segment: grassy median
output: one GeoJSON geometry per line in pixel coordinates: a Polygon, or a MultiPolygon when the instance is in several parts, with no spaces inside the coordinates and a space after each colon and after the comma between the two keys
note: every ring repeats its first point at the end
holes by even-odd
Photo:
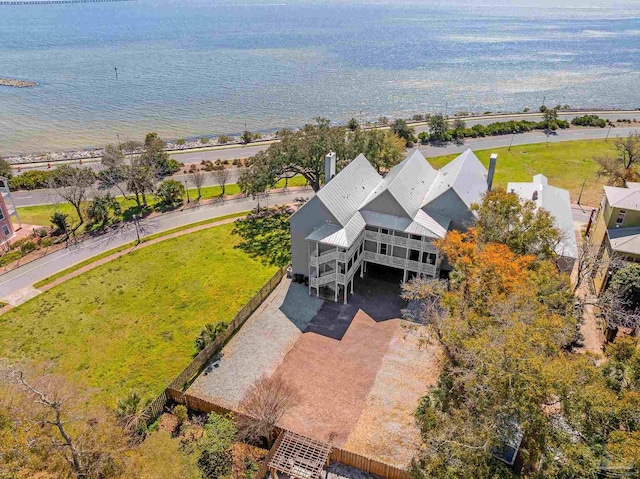
{"type": "MultiPolygon", "coordinates": [[[[77,214],[71,205],[67,203],[61,203],[59,204],[54,204],[31,206],[18,208],[18,212],[23,223],[31,225],[50,226],[50,219],[52,214],[57,210],[69,215],[70,224],[75,224],[78,220],[77,214]]],[[[218,186],[209,186],[201,188],[201,200],[207,200],[219,197],[222,189],[218,186]]],[[[135,207],[137,203],[132,199],[127,200],[119,196],[118,200],[123,211],[129,208],[135,207]]],[[[299,176],[289,179],[288,186],[291,187],[303,186],[307,183],[303,177],[299,176]]],[[[241,192],[239,188],[236,184],[228,184],[225,189],[225,195],[234,195],[241,192]]],[[[148,195],[148,205],[152,207],[157,203],[157,199],[153,195],[148,195]]],[[[193,189],[189,189],[189,195],[191,200],[197,199],[197,190],[193,189]]],[[[274,188],[281,188],[285,186],[285,181],[281,180],[274,188]]]]}
{"type": "Polygon", "coordinates": [[[67,376],[84,389],[94,391],[96,400],[110,406],[133,389],[148,397],[158,395],[171,379],[187,365],[195,352],[194,339],[206,323],[231,320],[235,314],[264,284],[275,272],[277,268],[264,265],[234,247],[239,239],[230,233],[234,225],[228,224],[207,229],[140,249],[87,272],[60,285],[0,316],[0,349],[5,357],[54,364],[54,370],[67,376]]]}
{"type": "MultiPolygon", "coordinates": [[[[573,202],[577,201],[583,183],[586,179],[581,203],[587,205],[597,205],[601,196],[604,180],[596,178],[596,174],[598,167],[592,157],[602,155],[608,155],[615,156],[615,152],[612,148],[612,142],[607,143],[603,140],[585,140],[544,144],[534,144],[513,146],[509,152],[508,147],[474,151],[485,166],[488,166],[490,154],[495,153],[499,154],[495,178],[495,186],[505,188],[509,181],[523,182],[532,180],[533,175],[540,173],[548,177],[550,184],[569,190],[573,202]]],[[[458,154],[429,158],[434,167],[441,168],[458,154]]]]}

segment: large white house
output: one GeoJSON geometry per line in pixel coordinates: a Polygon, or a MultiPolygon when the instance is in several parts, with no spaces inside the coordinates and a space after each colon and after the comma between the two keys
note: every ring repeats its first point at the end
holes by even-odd
{"type": "Polygon", "coordinates": [[[312,198],[291,217],[292,262],[293,274],[308,277],[310,293],[346,302],[349,293],[353,293],[354,276],[363,276],[370,264],[381,265],[399,270],[404,280],[419,274],[434,277],[440,276],[441,259],[432,242],[445,236],[449,229],[464,230],[473,223],[474,216],[470,208],[471,204],[480,202],[483,195],[491,185],[497,155],[492,156],[489,174],[471,150],[467,150],[440,170],[434,169],[417,149],[384,177],[380,176],[365,157],[361,154],[335,176],[335,153],[327,156],[326,175],[329,180],[312,198]]]}

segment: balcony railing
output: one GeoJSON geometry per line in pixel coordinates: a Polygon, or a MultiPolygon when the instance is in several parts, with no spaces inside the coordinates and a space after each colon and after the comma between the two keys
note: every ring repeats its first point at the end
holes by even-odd
{"type": "Polygon", "coordinates": [[[364,259],[377,264],[393,266],[435,276],[436,270],[436,265],[399,258],[367,251],[365,251],[364,259]]]}
{"type": "Polygon", "coordinates": [[[402,247],[406,247],[427,252],[436,253],[437,251],[430,240],[417,240],[394,235],[384,234],[367,230],[365,233],[365,238],[371,240],[402,247]]]}

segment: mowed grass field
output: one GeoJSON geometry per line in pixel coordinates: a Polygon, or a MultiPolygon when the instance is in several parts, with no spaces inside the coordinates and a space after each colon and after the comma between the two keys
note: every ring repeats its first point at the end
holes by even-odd
{"type": "MultiPolygon", "coordinates": [[[[491,153],[498,153],[498,158],[494,184],[501,188],[506,188],[508,181],[521,182],[531,182],[533,175],[540,173],[547,176],[551,185],[569,190],[573,202],[577,201],[583,183],[586,179],[581,201],[581,205],[596,206],[600,199],[605,178],[596,178],[598,166],[592,157],[604,155],[617,156],[612,147],[614,143],[607,143],[603,140],[584,140],[577,141],[543,144],[536,144],[513,146],[510,152],[507,147],[475,151],[475,153],[485,166],[488,166],[491,153]]],[[[430,163],[436,168],[440,168],[458,155],[454,154],[429,158],[430,163]]]]}
{"type": "MultiPolygon", "coordinates": [[[[31,225],[50,226],[50,220],[51,216],[55,211],[59,211],[69,215],[69,221],[71,225],[75,224],[79,221],[77,215],[73,207],[68,203],[61,203],[57,204],[52,204],[23,207],[17,209],[23,223],[31,225]]],[[[201,200],[206,200],[218,197],[221,193],[221,188],[218,186],[207,186],[202,188],[201,193],[201,200]]],[[[295,176],[288,181],[288,187],[296,187],[306,185],[306,180],[300,176],[295,176]]],[[[127,200],[120,196],[118,200],[123,211],[137,205],[133,199],[127,200]]],[[[225,190],[225,195],[234,195],[241,192],[237,184],[227,184],[225,190]]],[[[148,195],[148,203],[152,208],[158,201],[154,195],[148,195]]],[[[189,191],[190,198],[193,202],[197,197],[197,190],[190,188],[189,191]]],[[[280,180],[275,188],[283,188],[285,185],[285,180],[280,180]]]]}
{"type": "Polygon", "coordinates": [[[64,374],[83,388],[92,391],[94,399],[111,407],[131,390],[139,391],[144,397],[154,397],[190,362],[195,352],[194,341],[204,324],[231,320],[239,309],[256,293],[275,272],[277,268],[264,265],[234,247],[239,239],[231,233],[233,224],[211,228],[146,247],[87,272],[52,289],[0,317],[0,355],[14,360],[27,359],[41,364],[52,362],[55,371],[64,374]]]}

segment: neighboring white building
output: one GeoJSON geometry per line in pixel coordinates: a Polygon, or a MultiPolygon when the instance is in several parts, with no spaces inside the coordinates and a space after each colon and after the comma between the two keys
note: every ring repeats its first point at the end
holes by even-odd
{"type": "Polygon", "coordinates": [[[563,233],[563,239],[556,249],[558,257],[558,264],[561,270],[570,273],[578,256],[578,249],[571,207],[570,195],[568,191],[548,184],[548,180],[542,173],[534,176],[532,182],[509,182],[506,191],[518,194],[522,199],[534,201],[538,208],[544,208],[555,218],[555,226],[563,233]]]}
{"type": "MultiPolygon", "coordinates": [[[[441,257],[431,241],[444,237],[449,229],[463,230],[473,223],[474,215],[470,209],[471,204],[480,202],[491,181],[487,171],[471,150],[465,152],[438,171],[431,166],[417,149],[382,178],[362,154],[335,175],[335,153],[327,156],[326,177],[331,180],[311,199],[291,217],[292,261],[293,274],[309,277],[309,292],[329,297],[337,301],[340,296],[346,304],[349,291],[353,294],[353,282],[356,274],[364,275],[368,264],[378,264],[399,270],[404,280],[419,274],[434,277],[440,275],[441,257]]],[[[490,170],[494,171],[497,156],[493,155],[490,170]]]]}

